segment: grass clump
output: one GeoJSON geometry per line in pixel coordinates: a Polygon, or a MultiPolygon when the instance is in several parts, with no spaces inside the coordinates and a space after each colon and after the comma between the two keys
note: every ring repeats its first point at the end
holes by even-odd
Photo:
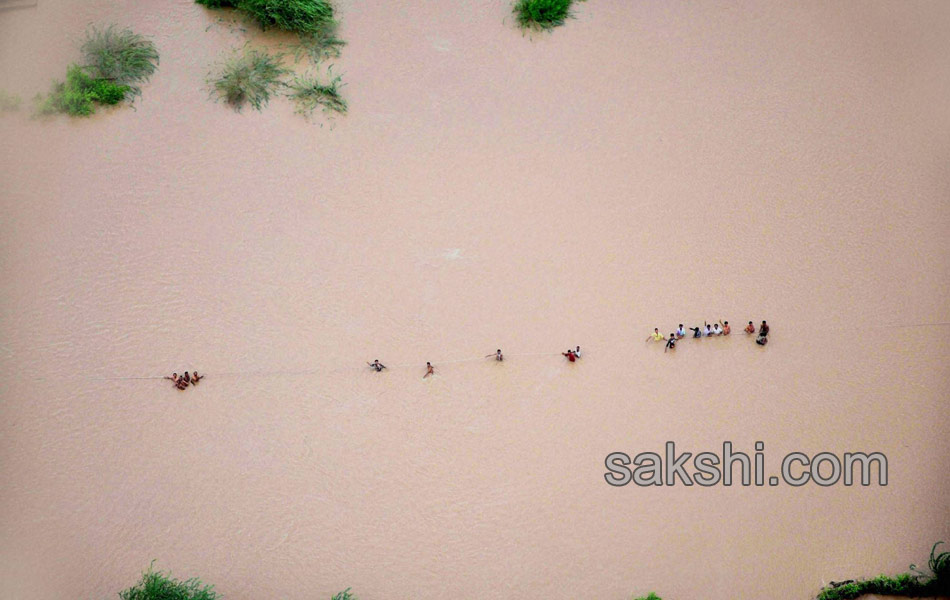
{"type": "Polygon", "coordinates": [[[73,116],[87,116],[94,113],[96,104],[113,105],[140,93],[139,84],[147,81],[157,68],[159,56],[152,42],[128,29],[119,29],[114,24],[103,28],[94,27],[88,30],[81,48],[85,65],[71,64],[67,69],[65,81],[54,81],[48,96],[36,96],[36,112],[40,115],[63,113],[73,116]]]}
{"type": "Polygon", "coordinates": [[[143,573],[142,578],[136,585],[119,593],[120,600],[215,600],[218,596],[211,585],[203,585],[197,578],[180,581],[172,577],[170,573],[154,572],[151,567],[143,573]]]}
{"type": "Polygon", "coordinates": [[[313,57],[315,62],[323,57],[339,55],[339,48],[346,43],[338,37],[333,5],[327,0],[194,0],[198,3],[213,9],[231,7],[253,18],[264,30],[274,28],[299,34],[302,49],[313,57]]]}
{"type": "Polygon", "coordinates": [[[356,596],[350,593],[350,588],[348,588],[332,596],[331,600],[357,600],[356,596]]]}
{"type": "Polygon", "coordinates": [[[49,94],[45,97],[38,96],[37,113],[41,115],[63,113],[73,116],[87,116],[95,113],[95,104],[113,105],[123,100],[130,91],[129,86],[117,84],[109,80],[92,78],[80,65],[73,64],[68,67],[65,82],[54,81],[49,94]]]}
{"type": "Polygon", "coordinates": [[[332,77],[328,84],[324,85],[314,78],[296,78],[290,86],[289,96],[296,105],[296,112],[305,116],[311,115],[316,108],[322,107],[325,112],[333,111],[338,113],[345,114],[347,110],[346,100],[341,96],[339,89],[342,85],[340,76],[332,77]]]}
{"type": "Polygon", "coordinates": [[[306,35],[318,34],[326,23],[333,21],[334,13],[332,5],[325,0],[238,0],[237,7],[251,16],[265,29],[274,28],[306,35]]]}
{"type": "Polygon", "coordinates": [[[935,549],[944,542],[937,542],[932,548],[928,565],[930,574],[919,571],[915,565],[910,565],[912,573],[905,573],[892,577],[881,575],[872,579],[860,580],[849,580],[841,582],[833,582],[827,587],[823,588],[817,596],[817,600],[851,600],[867,594],[871,594],[913,597],[933,597],[950,595],[950,550],[937,554],[935,549]]]}
{"type": "Polygon", "coordinates": [[[564,24],[566,20],[570,15],[572,0],[518,0],[513,8],[518,24],[523,28],[549,30],[564,24]]]}
{"type": "Polygon", "coordinates": [[[259,50],[250,50],[236,54],[225,62],[218,74],[213,76],[211,81],[214,94],[239,112],[245,104],[250,104],[255,110],[261,110],[278,90],[285,85],[282,79],[289,71],[281,66],[281,56],[273,56],[259,50]]]}
{"type": "Polygon", "coordinates": [[[158,52],[151,41],[129,29],[120,29],[113,25],[103,28],[93,28],[87,31],[86,38],[81,47],[86,69],[92,77],[128,87],[129,91],[135,96],[140,93],[139,84],[147,81],[157,68],[159,60],[158,52]]]}
{"type": "Polygon", "coordinates": [[[651,592],[646,596],[644,596],[636,598],[635,600],[662,600],[655,592],[651,592]]]}
{"type": "Polygon", "coordinates": [[[9,93],[4,90],[0,90],[0,111],[5,112],[18,110],[22,101],[19,96],[9,93]]]}

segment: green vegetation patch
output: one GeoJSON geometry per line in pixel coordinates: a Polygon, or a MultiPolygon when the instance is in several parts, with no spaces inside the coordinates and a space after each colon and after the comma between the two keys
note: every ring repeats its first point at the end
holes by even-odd
{"type": "Polygon", "coordinates": [[[328,84],[324,85],[314,78],[296,78],[290,86],[289,96],[296,105],[296,112],[306,116],[311,115],[316,108],[322,107],[325,112],[333,111],[338,113],[345,114],[347,110],[347,103],[340,93],[339,89],[342,85],[340,76],[332,77],[328,84]]]}
{"type": "Polygon", "coordinates": [[[129,29],[119,29],[114,24],[103,29],[94,27],[87,31],[86,38],[81,47],[85,68],[93,78],[110,81],[118,85],[125,86],[136,96],[140,93],[139,84],[146,82],[156,70],[159,62],[159,54],[151,41],[129,29]]]}
{"type": "Polygon", "coordinates": [[[518,24],[523,28],[549,30],[564,24],[566,20],[570,15],[572,0],[518,0],[513,8],[518,24]]]}
{"type": "Polygon", "coordinates": [[[119,593],[120,600],[215,600],[218,596],[211,585],[203,585],[200,580],[194,578],[182,581],[173,578],[170,573],[154,572],[150,566],[138,584],[119,593]]]}
{"type": "Polygon", "coordinates": [[[650,592],[647,596],[639,597],[634,600],[663,600],[654,592],[650,592]]]}
{"type": "Polygon", "coordinates": [[[73,116],[87,116],[94,113],[96,104],[112,105],[122,101],[130,91],[129,86],[117,84],[109,80],[92,78],[80,65],[73,64],[69,66],[65,82],[54,81],[49,94],[45,97],[37,96],[37,113],[41,115],[63,113],[73,116]]]}
{"type": "Polygon", "coordinates": [[[239,112],[245,104],[250,104],[255,110],[261,110],[279,89],[286,85],[282,80],[290,71],[281,66],[281,56],[274,56],[258,50],[248,50],[244,52],[236,54],[225,62],[217,74],[212,76],[211,83],[214,94],[239,112]]]}
{"type": "Polygon", "coordinates": [[[357,600],[356,596],[351,593],[350,590],[352,588],[348,588],[334,595],[330,600],[357,600]]]}
{"type": "Polygon", "coordinates": [[[212,9],[223,8],[234,8],[251,17],[264,29],[274,28],[299,34],[301,41],[301,48],[317,60],[322,57],[339,55],[339,48],[346,43],[336,35],[338,23],[335,19],[333,5],[326,0],[194,0],[198,3],[212,9]]]}
{"type": "Polygon", "coordinates": [[[881,575],[872,579],[835,582],[821,590],[816,600],[851,600],[867,594],[872,594],[911,597],[933,597],[950,595],[950,551],[937,554],[935,549],[944,542],[937,542],[932,549],[928,565],[930,574],[919,571],[915,565],[910,565],[911,573],[905,573],[892,577],[881,575]]]}
{"type": "Polygon", "coordinates": [[[81,50],[85,65],[72,64],[68,67],[65,81],[54,81],[48,95],[39,94],[36,98],[36,113],[42,115],[62,113],[74,116],[87,116],[94,113],[96,104],[113,105],[140,93],[139,84],[147,81],[157,68],[159,56],[154,44],[149,40],[127,29],[120,29],[113,25],[103,28],[93,27],[87,31],[81,50]]]}

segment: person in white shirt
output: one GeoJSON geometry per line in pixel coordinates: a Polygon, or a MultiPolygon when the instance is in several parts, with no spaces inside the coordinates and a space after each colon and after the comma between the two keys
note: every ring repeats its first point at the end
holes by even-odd
{"type": "Polygon", "coordinates": [[[579,346],[576,346],[574,353],[577,358],[581,358],[581,351],[579,346]]]}
{"type": "Polygon", "coordinates": [[[685,337],[686,333],[686,331],[683,324],[679,324],[677,331],[676,330],[675,335],[677,339],[681,339],[685,337]]]}
{"type": "Polygon", "coordinates": [[[712,335],[718,335],[716,336],[722,335],[722,329],[721,329],[719,324],[718,323],[713,325],[712,335]]]}

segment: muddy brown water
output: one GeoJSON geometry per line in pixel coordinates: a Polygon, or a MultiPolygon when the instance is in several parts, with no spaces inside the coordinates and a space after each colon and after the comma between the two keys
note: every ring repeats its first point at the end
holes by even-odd
{"type": "Polygon", "coordinates": [[[348,43],[333,70],[343,75],[350,115],[305,121],[283,99],[241,115],[209,100],[205,78],[215,61],[247,40],[276,47],[288,39],[259,35],[187,1],[40,0],[35,7],[0,11],[0,87],[28,98],[64,74],[88,23],[116,22],[153,37],[161,53],[161,67],[133,109],[102,110],[90,119],[29,120],[26,110],[0,117],[0,599],[109,598],[150,564],[213,583],[226,598],[320,598],[351,585],[360,598],[624,598],[654,590],[667,599],[808,598],[829,581],[902,570],[950,535],[948,376],[950,304],[950,155],[950,4],[941,2],[649,3],[591,0],[552,35],[523,35],[513,27],[508,2],[341,3],[342,34],[348,43]],[[888,487],[608,487],[603,460],[609,452],[660,452],[668,439],[687,452],[717,451],[726,439],[748,454],[761,439],[770,475],[787,452],[883,451],[890,461],[888,487]],[[763,350],[743,335],[681,343],[673,355],[643,341],[650,331],[723,318],[739,330],[749,320],[770,320],[773,341],[763,350]],[[199,387],[179,393],[162,380],[116,379],[163,375],[187,367],[208,374],[199,387]],[[572,366],[556,353],[578,343],[585,355],[572,366]],[[377,376],[363,365],[376,357],[393,368],[377,376]],[[509,357],[502,365],[481,358],[500,346],[509,357]],[[438,375],[423,382],[424,362],[433,361],[438,375]]]}

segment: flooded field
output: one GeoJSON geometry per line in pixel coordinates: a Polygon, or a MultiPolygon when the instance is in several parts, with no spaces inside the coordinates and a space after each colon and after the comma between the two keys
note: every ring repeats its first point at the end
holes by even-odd
{"type": "Polygon", "coordinates": [[[101,109],[90,118],[29,119],[29,107],[0,115],[0,600],[113,597],[152,562],[180,577],[201,576],[229,600],[325,598],[351,585],[359,598],[627,598],[654,590],[667,600],[809,599],[828,581],[903,571],[950,534],[950,372],[950,110],[950,2],[662,3],[588,0],[553,34],[521,34],[505,1],[339,2],[343,55],[332,61],[350,108],[347,116],[302,118],[284,98],[239,114],[209,99],[208,72],[233,48],[290,43],[185,0],[39,0],[35,6],[0,11],[0,89],[28,98],[65,74],[89,23],[117,23],[153,38],[162,58],[159,69],[132,108],[101,109]],[[770,475],[789,452],[882,452],[888,457],[888,486],[611,487],[603,479],[607,454],[661,452],[669,439],[683,452],[720,452],[725,440],[750,455],[760,440],[770,475]],[[732,336],[681,342],[672,354],[644,340],[652,330],[730,320],[732,336]],[[180,392],[158,377],[187,368],[207,373],[200,386],[180,392]],[[767,318],[772,341],[762,349],[740,330],[767,318]],[[571,365],[559,353],[579,343],[584,357],[571,365]],[[391,368],[378,375],[364,365],[377,357],[391,368]],[[501,347],[504,363],[481,358],[501,347]],[[427,360],[437,375],[422,380],[427,360]]]}

